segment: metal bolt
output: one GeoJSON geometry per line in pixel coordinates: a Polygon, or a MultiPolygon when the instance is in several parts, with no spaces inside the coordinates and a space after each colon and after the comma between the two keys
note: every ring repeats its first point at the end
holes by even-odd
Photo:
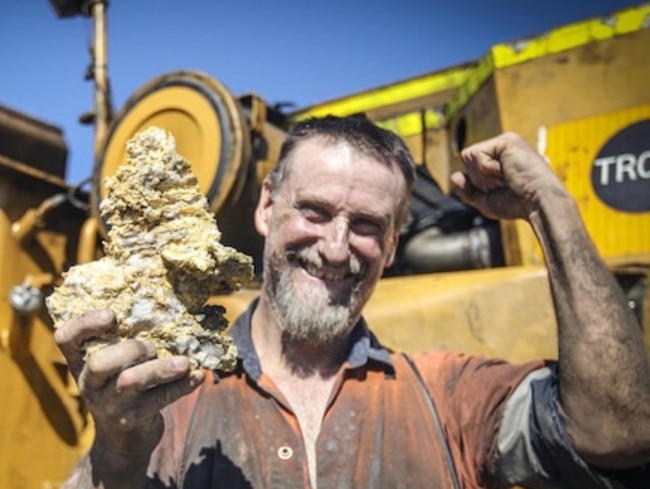
{"type": "Polygon", "coordinates": [[[28,314],[34,312],[40,308],[43,302],[43,294],[39,289],[31,285],[22,284],[14,287],[11,289],[9,296],[10,303],[15,312],[19,314],[28,314]]]}

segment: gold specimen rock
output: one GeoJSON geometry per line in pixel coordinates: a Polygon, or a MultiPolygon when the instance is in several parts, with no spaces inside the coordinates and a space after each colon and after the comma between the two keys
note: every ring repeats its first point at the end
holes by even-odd
{"type": "Polygon", "coordinates": [[[230,337],[222,333],[227,324],[222,306],[205,304],[210,296],[235,290],[252,279],[252,258],[220,243],[221,233],[187,161],[177,154],[174,138],[162,129],[152,127],[138,134],[127,143],[127,162],[106,180],[107,195],[100,205],[100,213],[110,228],[104,246],[105,256],[94,262],[73,266],[63,274],[63,281],[46,300],[46,305],[56,327],[90,309],[111,308],[116,315],[117,328],[109,333],[88,341],[85,346],[87,352],[131,337],[151,341],[156,347],[159,356],[184,355],[188,357],[193,368],[201,366],[209,369],[231,371],[236,364],[236,350],[230,337]]]}

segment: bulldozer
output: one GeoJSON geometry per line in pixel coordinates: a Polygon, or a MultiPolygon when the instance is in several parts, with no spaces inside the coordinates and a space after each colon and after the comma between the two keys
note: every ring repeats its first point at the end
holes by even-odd
{"type": "MultiPolygon", "coordinates": [[[[404,138],[417,164],[417,179],[410,204],[411,218],[403,230],[396,263],[385,272],[364,314],[381,341],[395,350],[453,349],[503,358],[513,362],[557,357],[556,324],[542,251],[526,222],[493,222],[460,203],[449,186],[449,175],[461,166],[459,152],[463,147],[506,131],[517,131],[544,155],[576,200],[593,241],[625,293],[643,331],[645,347],[650,352],[650,89],[650,4],[642,4],[515,41],[491,46],[483,58],[289,112],[269,104],[253,92],[236,96],[223,83],[201,71],[177,71],[161,75],[138,89],[117,112],[111,107],[106,68],[106,2],[50,1],[60,17],[80,15],[93,18],[94,111],[88,116],[94,125],[95,160],[89,190],[65,182],[67,147],[60,127],[8,107],[0,106],[0,254],[4,257],[0,288],[0,393],[6,405],[0,412],[0,487],[11,489],[53,489],[58,487],[93,440],[93,425],[53,337],[53,326],[43,303],[69,267],[99,258],[107,230],[98,209],[107,192],[103,182],[125,161],[126,141],[149,126],[159,126],[174,134],[179,152],[189,161],[221,229],[224,243],[252,256],[259,274],[263,243],[254,230],[252,215],[263,178],[273,169],[286,131],[292,124],[313,116],[362,114],[404,138]]],[[[258,293],[254,283],[235,293],[214,298],[233,320],[258,293]]]]}

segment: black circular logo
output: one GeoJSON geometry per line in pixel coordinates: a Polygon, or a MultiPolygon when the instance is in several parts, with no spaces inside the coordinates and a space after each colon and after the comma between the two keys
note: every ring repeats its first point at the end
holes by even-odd
{"type": "Polygon", "coordinates": [[[650,120],[643,120],[625,128],[613,136],[599,151],[593,163],[591,174],[592,185],[597,196],[606,204],[618,210],[635,213],[650,211],[650,120]]]}

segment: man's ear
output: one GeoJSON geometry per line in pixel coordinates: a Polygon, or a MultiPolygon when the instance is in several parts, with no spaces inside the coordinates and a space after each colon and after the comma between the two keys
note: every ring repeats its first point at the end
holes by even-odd
{"type": "Polygon", "coordinates": [[[267,237],[271,217],[273,201],[271,194],[269,177],[266,177],[263,182],[258,203],[254,215],[254,221],[257,232],[263,237],[267,237]]]}
{"type": "Polygon", "coordinates": [[[389,268],[394,262],[396,256],[397,246],[398,248],[399,233],[395,233],[393,237],[392,242],[388,245],[391,247],[388,254],[387,254],[385,259],[384,268],[389,268]]]}

